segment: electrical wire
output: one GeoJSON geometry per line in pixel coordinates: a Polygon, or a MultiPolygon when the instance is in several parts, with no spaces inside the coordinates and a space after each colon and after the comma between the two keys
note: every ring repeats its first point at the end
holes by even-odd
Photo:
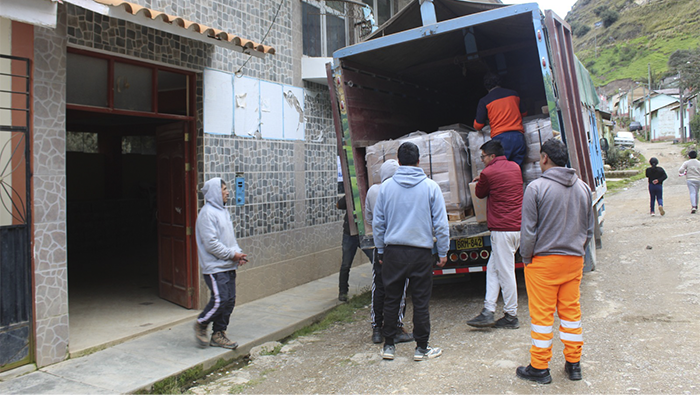
{"type": "MultiPolygon", "coordinates": [[[[262,45],[269,34],[272,28],[275,24],[276,20],[278,16],[282,6],[285,0],[281,0],[280,2],[277,10],[269,27],[267,31],[263,37],[260,43],[262,45]]],[[[244,63],[235,73],[238,76],[240,76],[242,69],[246,66],[248,62],[252,57],[250,54],[249,57],[244,63]]]]}

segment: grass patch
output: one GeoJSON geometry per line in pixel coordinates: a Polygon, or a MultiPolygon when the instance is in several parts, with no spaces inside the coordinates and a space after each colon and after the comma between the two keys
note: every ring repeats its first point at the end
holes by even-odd
{"type": "Polygon", "coordinates": [[[176,376],[170,377],[155,383],[150,391],[142,391],[136,392],[142,394],[180,394],[194,381],[203,376],[203,369],[201,365],[198,365],[187,370],[176,376]]]}
{"type": "Polygon", "coordinates": [[[265,356],[271,356],[278,355],[280,352],[284,344],[280,344],[274,347],[275,348],[270,349],[267,347],[263,347],[260,353],[260,355],[265,356]]]}
{"type": "Polygon", "coordinates": [[[350,299],[347,303],[340,305],[332,310],[318,322],[304,328],[298,330],[285,340],[292,340],[300,337],[309,335],[326,329],[337,323],[348,323],[354,321],[354,313],[359,309],[363,308],[371,303],[371,291],[366,291],[350,299]]]}
{"type": "Polygon", "coordinates": [[[617,192],[624,188],[630,184],[641,179],[647,178],[644,171],[648,165],[646,158],[641,154],[639,154],[639,164],[629,170],[639,170],[640,172],[634,176],[619,180],[615,181],[606,181],[607,190],[609,194],[617,192]]]}

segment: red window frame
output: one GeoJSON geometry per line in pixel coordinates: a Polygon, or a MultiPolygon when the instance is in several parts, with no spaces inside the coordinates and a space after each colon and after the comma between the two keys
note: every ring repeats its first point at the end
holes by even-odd
{"type": "Polygon", "coordinates": [[[168,67],[96,52],[69,47],[67,52],[91,57],[104,59],[108,61],[108,77],[106,82],[108,85],[108,106],[105,107],[66,103],[66,108],[70,110],[78,110],[123,115],[192,121],[195,120],[196,109],[195,107],[196,75],[194,72],[190,72],[168,67]],[[152,75],[152,101],[151,106],[154,111],[144,111],[126,110],[114,108],[114,66],[115,62],[130,64],[151,69],[152,75]],[[181,115],[158,112],[158,71],[162,71],[160,70],[184,75],[188,77],[187,111],[189,115],[181,115]]]}

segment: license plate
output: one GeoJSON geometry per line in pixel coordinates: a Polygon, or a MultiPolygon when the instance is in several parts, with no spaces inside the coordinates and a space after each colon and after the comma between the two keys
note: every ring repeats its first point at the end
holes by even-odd
{"type": "Polygon", "coordinates": [[[472,238],[464,238],[456,240],[456,250],[466,250],[479,248],[483,248],[483,237],[474,237],[472,238]]]}

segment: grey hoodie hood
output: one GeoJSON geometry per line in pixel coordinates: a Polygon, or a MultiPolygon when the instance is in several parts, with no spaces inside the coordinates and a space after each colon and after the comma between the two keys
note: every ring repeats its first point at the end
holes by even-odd
{"type": "Polygon", "coordinates": [[[565,186],[570,187],[574,185],[579,178],[578,177],[574,169],[562,167],[554,167],[545,171],[542,175],[543,178],[549,179],[565,186]]]}
{"type": "Polygon", "coordinates": [[[405,188],[411,188],[417,185],[427,178],[422,168],[417,167],[413,166],[400,166],[392,178],[395,181],[400,185],[405,188]]]}
{"type": "Polygon", "coordinates": [[[196,222],[196,240],[200,266],[204,275],[212,274],[238,269],[239,260],[233,261],[236,254],[242,252],[236,240],[230,213],[223,205],[221,178],[212,178],[205,183],[202,191],[207,202],[201,209],[196,222]]]}
{"type": "Polygon", "coordinates": [[[389,159],[381,165],[380,169],[380,173],[381,181],[383,182],[394,175],[399,167],[398,162],[394,159],[389,159]]]}
{"type": "Polygon", "coordinates": [[[203,193],[205,201],[215,207],[219,209],[223,209],[224,205],[222,193],[222,185],[221,183],[222,179],[217,177],[206,181],[201,191],[203,193]]]}

